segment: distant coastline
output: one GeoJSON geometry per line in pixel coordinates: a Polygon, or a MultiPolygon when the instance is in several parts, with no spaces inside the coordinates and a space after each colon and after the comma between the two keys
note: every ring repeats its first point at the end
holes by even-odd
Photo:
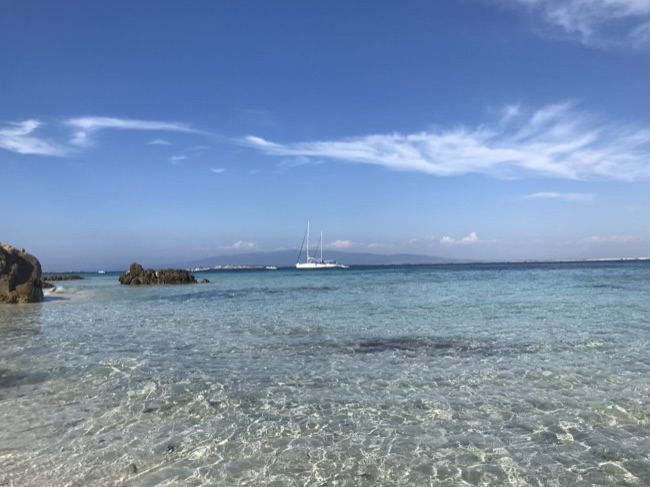
{"type": "MultiPolygon", "coordinates": [[[[341,252],[336,252],[337,259],[355,268],[415,266],[456,265],[515,265],[601,263],[634,262],[650,262],[650,257],[620,257],[586,258],[534,259],[512,260],[471,260],[449,259],[413,254],[384,255],[380,254],[356,254],[341,252]],[[357,257],[363,255],[363,260],[357,257]]],[[[185,269],[193,273],[228,271],[263,271],[289,269],[293,269],[295,263],[283,261],[276,258],[281,252],[271,253],[254,253],[215,257],[211,259],[198,259],[199,264],[187,263],[173,264],[169,267],[185,269]],[[208,264],[210,260],[217,261],[212,265],[208,264]],[[222,263],[226,261],[236,263],[222,263]],[[269,255],[277,259],[269,258],[269,255]]],[[[44,275],[49,275],[96,274],[108,276],[123,273],[126,269],[116,269],[107,271],[85,270],[45,271],[44,275]]]]}

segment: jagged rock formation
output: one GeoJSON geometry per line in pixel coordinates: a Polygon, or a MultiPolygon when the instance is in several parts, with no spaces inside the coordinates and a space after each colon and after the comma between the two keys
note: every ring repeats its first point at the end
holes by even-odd
{"type": "Polygon", "coordinates": [[[63,281],[78,280],[82,280],[85,278],[84,277],[77,275],[69,274],[66,274],[62,275],[54,275],[44,276],[41,281],[63,281]]]}
{"type": "Polygon", "coordinates": [[[197,282],[194,276],[185,270],[172,270],[174,269],[156,271],[152,269],[144,269],[140,264],[132,263],[128,272],[119,276],[119,283],[126,285],[152,285],[175,284],[192,284],[197,282]]]}
{"type": "Polygon", "coordinates": [[[0,303],[22,303],[39,302],[43,300],[43,291],[41,278],[42,274],[41,265],[37,258],[25,252],[24,248],[20,250],[5,244],[0,244],[0,303]]]}

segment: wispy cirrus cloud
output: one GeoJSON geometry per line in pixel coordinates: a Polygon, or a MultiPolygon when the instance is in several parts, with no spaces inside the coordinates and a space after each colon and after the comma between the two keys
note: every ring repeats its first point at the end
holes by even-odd
{"type": "Polygon", "coordinates": [[[65,120],[65,125],[71,128],[75,131],[71,140],[71,144],[83,147],[92,144],[91,136],[98,131],[107,129],[120,130],[155,131],[166,131],[199,134],[203,132],[192,128],[189,124],[175,122],[157,121],[152,121],[122,118],[100,117],[81,117],[65,120]]]}
{"type": "Polygon", "coordinates": [[[584,202],[593,201],[596,196],[592,194],[580,193],[571,193],[549,192],[539,192],[531,194],[525,196],[526,199],[540,199],[544,200],[553,199],[557,199],[570,202],[584,202]]]}
{"type": "Polygon", "coordinates": [[[175,165],[187,159],[187,156],[185,155],[174,155],[169,158],[170,162],[175,165]]]}
{"type": "MultiPolygon", "coordinates": [[[[127,130],[176,132],[207,135],[206,133],[193,128],[188,124],[174,122],[156,121],[102,117],[82,117],[69,119],[57,122],[46,123],[35,119],[30,119],[18,122],[9,122],[0,127],[0,148],[22,154],[28,154],[48,156],[64,156],[94,144],[94,137],[100,130],[127,130]]],[[[162,139],[155,139],[151,144],[167,145],[170,143],[162,139]]]]}
{"type": "Polygon", "coordinates": [[[155,131],[166,131],[181,132],[198,133],[199,131],[191,128],[188,124],[173,122],[155,121],[151,121],[132,119],[126,119],[106,117],[81,117],[66,120],[65,124],[72,127],[81,129],[89,132],[93,132],[102,129],[144,130],[155,131]]]}
{"type": "Polygon", "coordinates": [[[0,148],[21,154],[28,154],[50,156],[61,156],[65,155],[67,151],[65,147],[42,136],[37,136],[36,131],[44,124],[37,120],[31,119],[20,122],[6,124],[4,128],[0,128],[0,148]]]}
{"type": "Polygon", "coordinates": [[[544,20],[539,33],[549,36],[561,36],[576,40],[586,46],[598,48],[614,48],[647,50],[650,46],[650,2],[646,0],[500,0],[500,3],[528,9],[533,17],[544,20]]]}
{"type": "Polygon", "coordinates": [[[646,157],[650,150],[650,129],[623,123],[603,122],[589,115],[578,112],[573,102],[563,102],[532,110],[517,106],[506,107],[496,121],[474,127],[461,127],[409,134],[379,134],[339,139],[280,144],[255,136],[246,137],[241,143],[270,155],[314,158],[380,166],[393,170],[418,172],[439,176],[449,176],[478,173],[505,178],[518,178],[532,175],[576,180],[581,179],[596,179],[637,180],[650,178],[650,168],[646,157]]]}
{"type": "Polygon", "coordinates": [[[159,145],[168,146],[172,145],[172,143],[164,139],[160,138],[157,138],[147,143],[150,145],[159,145]]]}

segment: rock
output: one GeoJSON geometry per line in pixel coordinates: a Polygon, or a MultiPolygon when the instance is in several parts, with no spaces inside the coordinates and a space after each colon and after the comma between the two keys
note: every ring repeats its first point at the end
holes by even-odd
{"type": "Polygon", "coordinates": [[[4,244],[0,244],[0,303],[18,303],[39,302],[43,300],[43,293],[41,277],[42,271],[40,262],[33,256],[25,252],[24,249],[19,250],[9,245],[4,244]]]}
{"type": "Polygon", "coordinates": [[[58,275],[44,276],[41,281],[63,281],[78,280],[82,280],[85,278],[83,277],[78,275],[70,274],[66,274],[62,275],[58,275]]]}
{"type": "Polygon", "coordinates": [[[140,264],[132,263],[128,272],[119,276],[119,282],[124,285],[151,285],[174,284],[193,284],[197,282],[194,276],[185,270],[172,270],[174,269],[156,271],[149,269],[145,270],[140,264]]]}

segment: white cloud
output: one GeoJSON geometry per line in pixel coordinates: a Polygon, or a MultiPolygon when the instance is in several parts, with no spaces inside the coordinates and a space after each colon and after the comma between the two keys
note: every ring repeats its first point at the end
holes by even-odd
{"type": "MultiPolygon", "coordinates": [[[[135,120],[104,117],[83,117],[66,120],[50,126],[52,132],[61,137],[61,129],[65,129],[66,137],[58,142],[43,135],[36,135],[37,130],[45,127],[44,123],[38,120],[31,119],[20,122],[7,123],[4,127],[0,127],[0,148],[22,154],[32,154],[52,156],[64,156],[76,150],[92,146],[94,134],[101,130],[108,129],[152,131],[168,131],[207,135],[206,133],[192,128],[187,124],[172,122],[135,120]]],[[[163,139],[154,139],[150,144],[169,145],[171,144],[163,139]]]]}
{"type": "Polygon", "coordinates": [[[174,122],[154,121],[150,121],[131,119],[125,119],[105,117],[82,117],[66,120],[66,125],[89,132],[93,132],[102,129],[144,130],[153,131],[170,131],[177,132],[198,133],[199,131],[193,129],[187,124],[174,122]]]}
{"type": "Polygon", "coordinates": [[[454,239],[448,236],[445,236],[440,239],[440,243],[444,245],[453,245],[457,243],[454,239]]]}
{"type": "Polygon", "coordinates": [[[210,170],[212,173],[219,174],[223,173],[226,170],[222,168],[210,168],[210,170]]]}
{"type": "Polygon", "coordinates": [[[475,244],[479,242],[476,232],[471,232],[469,235],[459,240],[457,240],[449,236],[445,236],[439,239],[440,244],[447,246],[462,245],[471,245],[475,244]]]}
{"type": "Polygon", "coordinates": [[[568,179],[595,179],[637,180],[650,178],[650,166],[647,161],[647,155],[650,151],[650,129],[611,122],[603,122],[575,110],[573,103],[567,102],[545,106],[536,110],[526,110],[519,106],[506,107],[494,124],[408,134],[379,134],[342,139],[281,144],[250,136],[240,142],[269,155],[316,158],[382,166],[391,170],[420,172],[438,176],[445,176],[480,173],[498,177],[521,177],[530,175],[568,179]]]}
{"type": "Polygon", "coordinates": [[[468,236],[464,237],[461,241],[462,244],[467,244],[469,245],[474,244],[478,242],[478,238],[476,233],[475,232],[471,232],[468,236]]]}
{"type": "Polygon", "coordinates": [[[93,144],[87,132],[81,131],[77,131],[79,132],[74,133],[70,143],[78,147],[87,147],[93,144]]]}
{"type": "Polygon", "coordinates": [[[338,240],[331,243],[329,247],[336,249],[347,249],[351,248],[355,246],[355,243],[349,240],[338,240]]]}
{"type": "Polygon", "coordinates": [[[597,244],[628,243],[642,242],[647,239],[638,236],[628,235],[611,235],[607,236],[592,236],[584,239],[584,242],[588,243],[597,244]]]}
{"type": "Polygon", "coordinates": [[[237,250],[254,250],[258,249],[258,244],[254,242],[246,241],[236,241],[230,248],[230,249],[237,250]]]}
{"type": "Polygon", "coordinates": [[[13,123],[9,123],[4,128],[0,128],[0,148],[22,154],[29,154],[51,156],[63,156],[67,152],[65,147],[45,139],[35,136],[34,132],[44,124],[37,120],[31,119],[21,122],[13,123]]]}
{"type": "Polygon", "coordinates": [[[187,159],[187,156],[185,155],[175,155],[170,157],[170,162],[173,164],[177,164],[181,162],[182,161],[187,159]]]}
{"type": "MultiPolygon", "coordinates": [[[[70,141],[71,144],[82,147],[86,147],[92,144],[91,135],[101,130],[107,129],[128,130],[155,131],[165,131],[189,133],[202,133],[202,132],[192,128],[187,124],[175,122],[153,121],[104,117],[81,117],[66,120],[64,124],[69,127],[73,128],[75,132],[73,137],[70,141]]],[[[157,139],[150,143],[165,144],[165,141],[161,139],[157,139]]]]}
{"type": "Polygon", "coordinates": [[[650,12],[650,2],[646,0],[504,0],[506,4],[523,6],[529,10],[532,16],[543,19],[547,28],[541,33],[544,35],[559,35],[576,40],[586,46],[600,48],[646,49],[650,48],[650,23],[648,19],[650,12]]]}
{"type": "Polygon", "coordinates": [[[547,192],[539,192],[525,196],[525,198],[530,199],[557,199],[572,202],[583,202],[592,201],[596,196],[592,194],[578,193],[569,193],[547,192]]]}
{"type": "Polygon", "coordinates": [[[433,245],[431,244],[436,244],[440,243],[440,239],[435,235],[429,234],[423,236],[410,239],[406,244],[410,247],[427,247],[433,245]]]}
{"type": "Polygon", "coordinates": [[[283,147],[279,144],[272,143],[265,140],[259,137],[255,136],[247,136],[246,139],[247,141],[256,146],[271,149],[275,148],[280,149],[283,147]]]}
{"type": "Polygon", "coordinates": [[[165,139],[157,138],[147,143],[150,145],[163,145],[168,146],[173,144],[165,139]]]}
{"type": "Polygon", "coordinates": [[[319,164],[323,162],[319,160],[310,159],[309,157],[301,156],[296,156],[294,157],[286,158],[281,161],[278,165],[278,169],[288,169],[297,167],[305,165],[310,165],[319,164]]]}
{"type": "Polygon", "coordinates": [[[508,105],[504,107],[501,111],[501,117],[502,115],[501,122],[506,123],[510,121],[510,120],[518,115],[520,111],[520,107],[517,103],[516,105],[508,105]]]}

